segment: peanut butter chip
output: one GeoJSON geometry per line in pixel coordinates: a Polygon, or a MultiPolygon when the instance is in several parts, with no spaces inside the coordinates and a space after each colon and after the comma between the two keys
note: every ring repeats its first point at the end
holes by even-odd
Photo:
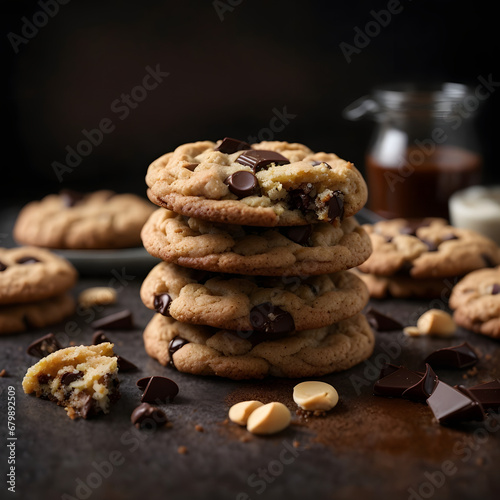
{"type": "Polygon", "coordinates": [[[301,408],[305,410],[312,411],[322,410],[324,411],[332,409],[338,403],[339,397],[335,388],[329,384],[318,381],[307,381],[299,384],[294,387],[293,398],[296,404],[301,408]]]}
{"type": "Polygon", "coordinates": [[[417,328],[422,334],[426,334],[440,336],[452,336],[456,329],[456,326],[450,314],[442,310],[436,309],[431,309],[423,314],[417,321],[417,328]]]}
{"type": "Polygon", "coordinates": [[[264,435],[273,434],[281,431],[288,427],[291,421],[291,414],[287,407],[283,404],[278,402],[273,402],[268,404],[261,406],[252,412],[248,418],[247,425],[247,430],[254,434],[260,434],[264,435]]]}
{"type": "Polygon", "coordinates": [[[248,418],[252,412],[264,404],[259,401],[246,401],[235,404],[231,407],[229,411],[229,419],[239,425],[246,426],[248,418]]]}

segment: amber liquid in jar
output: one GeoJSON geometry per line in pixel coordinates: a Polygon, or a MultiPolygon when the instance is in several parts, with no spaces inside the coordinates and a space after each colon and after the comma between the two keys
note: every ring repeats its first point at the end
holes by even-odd
{"type": "Polygon", "coordinates": [[[482,159],[480,155],[459,147],[449,146],[436,146],[431,155],[414,146],[407,149],[405,159],[398,165],[385,165],[371,155],[367,155],[365,162],[369,188],[369,205],[370,209],[385,218],[406,217],[416,218],[432,216],[449,218],[448,201],[451,195],[458,190],[481,183],[481,175],[482,159]]]}

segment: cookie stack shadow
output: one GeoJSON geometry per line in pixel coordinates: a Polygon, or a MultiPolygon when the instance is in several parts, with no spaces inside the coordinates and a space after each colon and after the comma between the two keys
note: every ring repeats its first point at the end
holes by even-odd
{"type": "MultiPolygon", "coordinates": [[[[363,263],[371,254],[371,244],[368,236],[352,215],[344,218],[343,199],[335,198],[329,208],[331,220],[299,225],[276,226],[262,225],[228,224],[210,216],[211,212],[200,209],[198,217],[190,217],[196,210],[196,201],[190,202],[189,213],[180,214],[168,209],[169,204],[154,196],[149,197],[161,207],[152,215],[142,230],[143,244],[149,253],[163,261],[151,270],[141,286],[141,298],[146,307],[156,312],[144,331],[144,344],[147,353],[165,366],[169,365],[184,373],[224,377],[232,379],[258,379],[270,376],[298,378],[317,377],[348,369],[368,358],[373,352],[374,336],[362,312],[369,299],[369,293],[363,281],[349,270],[363,263]]],[[[229,188],[240,198],[246,196],[245,187],[252,179],[244,179],[244,185],[229,188]]],[[[211,151],[224,152],[224,141],[211,151]]],[[[260,158],[271,151],[260,151],[260,158]]]]}

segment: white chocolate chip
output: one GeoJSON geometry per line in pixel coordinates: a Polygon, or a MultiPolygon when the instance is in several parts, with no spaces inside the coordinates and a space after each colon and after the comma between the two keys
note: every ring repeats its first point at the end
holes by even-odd
{"type": "Polygon", "coordinates": [[[408,326],[403,329],[403,333],[408,336],[415,337],[425,335],[415,326],[408,326]]]}
{"type": "Polygon", "coordinates": [[[239,425],[246,426],[248,418],[252,412],[264,404],[259,401],[243,401],[232,406],[229,411],[229,419],[239,425]]]}
{"type": "Polygon", "coordinates": [[[287,407],[283,404],[278,402],[273,402],[262,406],[253,411],[250,415],[247,422],[247,430],[255,434],[273,434],[284,430],[291,423],[291,414],[287,407]]]}
{"type": "Polygon", "coordinates": [[[79,295],[78,302],[82,308],[89,308],[96,305],[106,305],[115,303],[117,295],[116,290],[110,287],[94,287],[83,290],[79,295]]]}
{"type": "Polygon", "coordinates": [[[423,314],[417,321],[417,328],[422,334],[426,334],[446,337],[452,335],[456,330],[456,326],[451,315],[442,310],[436,309],[431,309],[423,314]]]}
{"type": "Polygon", "coordinates": [[[339,398],[338,394],[335,388],[329,384],[318,381],[308,381],[300,383],[294,387],[293,398],[296,404],[303,409],[308,411],[325,410],[330,410],[337,405],[339,398]]]}

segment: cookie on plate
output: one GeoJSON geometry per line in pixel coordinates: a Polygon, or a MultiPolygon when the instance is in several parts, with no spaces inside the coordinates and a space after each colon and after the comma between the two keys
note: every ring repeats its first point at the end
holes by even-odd
{"type": "Polygon", "coordinates": [[[297,378],[322,376],[334,372],[346,370],[368,358],[372,354],[374,346],[374,335],[365,317],[360,314],[348,319],[323,328],[304,331],[273,340],[255,342],[252,335],[245,336],[232,331],[182,323],[156,313],[144,331],[144,342],[147,353],[164,365],[172,364],[178,371],[199,375],[214,375],[237,380],[246,379],[258,379],[271,376],[297,378]]]}
{"type": "Polygon", "coordinates": [[[46,398],[65,408],[69,417],[73,419],[80,417],[85,418],[101,413],[108,413],[112,403],[119,399],[118,363],[113,351],[113,344],[107,342],[92,346],[78,346],[61,349],[43,358],[37,363],[28,369],[22,383],[24,392],[28,394],[35,393],[37,397],[46,398]]]}
{"type": "Polygon", "coordinates": [[[373,247],[372,255],[363,263],[357,267],[360,271],[378,276],[404,275],[419,279],[424,278],[441,278],[462,276],[471,271],[486,267],[492,267],[500,264],[500,248],[491,240],[474,231],[455,227],[448,224],[444,219],[429,218],[417,223],[404,219],[394,219],[363,226],[370,236],[373,247]]]}
{"type": "Polygon", "coordinates": [[[482,269],[470,273],[461,280],[454,288],[451,295],[449,305],[454,311],[454,319],[457,324],[475,332],[490,336],[496,338],[500,338],[500,266],[493,269],[482,269]]]}
{"type": "Polygon", "coordinates": [[[333,154],[315,153],[302,144],[275,141],[258,143],[252,145],[230,138],[218,142],[204,141],[185,144],[155,160],[149,167],[146,178],[150,200],[179,214],[222,223],[263,226],[302,225],[318,221],[335,223],[353,215],[363,207],[367,198],[367,189],[364,179],[354,165],[333,154]]]}
{"type": "Polygon", "coordinates": [[[142,231],[142,237],[145,248],[152,255],[166,261],[189,267],[208,271],[260,275],[313,275],[331,273],[352,268],[365,261],[371,253],[370,238],[353,217],[347,218],[337,226],[325,223],[319,223],[301,226],[274,228],[219,224],[186,217],[165,209],[158,209],[151,216],[142,231]]]}
{"type": "Polygon", "coordinates": [[[150,202],[132,194],[119,194],[106,190],[97,191],[89,194],[82,194],[64,189],[60,194],[48,195],[40,201],[31,202],[24,207],[19,214],[14,227],[14,237],[19,243],[59,249],[108,249],[134,247],[141,245],[140,230],[154,209],[150,202]]]}
{"type": "Polygon", "coordinates": [[[7,249],[0,247],[0,305],[26,303],[41,300],[60,295],[73,287],[77,279],[77,272],[70,262],[48,250],[36,247],[25,246],[7,249]]]}
{"type": "Polygon", "coordinates": [[[266,277],[220,274],[199,271],[163,262],[155,266],[143,282],[141,289],[141,299],[147,307],[182,322],[243,331],[257,330],[265,332],[289,332],[323,327],[353,316],[362,310],[368,302],[368,290],[362,281],[356,276],[348,271],[327,275],[304,277],[266,277]]]}

